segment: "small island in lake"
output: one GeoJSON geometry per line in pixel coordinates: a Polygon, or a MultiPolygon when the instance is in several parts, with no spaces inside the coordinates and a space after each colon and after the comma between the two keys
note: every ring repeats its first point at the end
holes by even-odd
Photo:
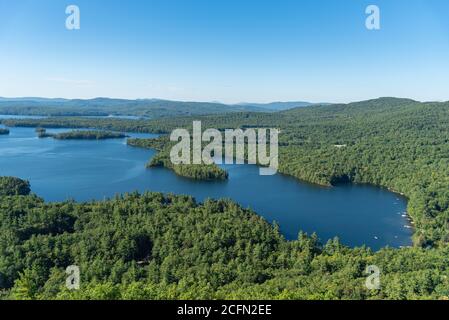
{"type": "Polygon", "coordinates": [[[0,128],[0,135],[8,135],[10,133],[9,129],[4,128],[0,128]]]}
{"type": "Polygon", "coordinates": [[[108,131],[90,130],[75,130],[67,132],[54,134],[48,133],[47,134],[46,129],[41,128],[37,128],[36,131],[39,138],[46,138],[51,137],[58,140],[95,140],[116,139],[127,138],[128,135],[121,133],[108,131]]]}
{"type": "Polygon", "coordinates": [[[41,128],[39,127],[34,131],[36,131],[38,138],[47,138],[52,137],[55,135],[48,133],[47,133],[45,128],[41,128]]]}

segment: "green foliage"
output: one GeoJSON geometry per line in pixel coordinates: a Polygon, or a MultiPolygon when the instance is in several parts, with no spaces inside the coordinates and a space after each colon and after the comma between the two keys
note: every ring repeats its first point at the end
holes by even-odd
{"type": "Polygon", "coordinates": [[[51,137],[58,140],[94,140],[117,139],[129,137],[126,134],[115,132],[95,130],[76,130],[68,132],[53,134],[47,133],[45,129],[39,128],[39,130],[36,130],[39,138],[44,138],[51,137]]]}
{"type": "Polygon", "coordinates": [[[18,178],[12,177],[0,177],[0,197],[5,196],[24,195],[28,195],[30,192],[30,186],[29,182],[18,178]]]}
{"type": "Polygon", "coordinates": [[[56,117],[61,116],[88,116],[93,117],[104,116],[131,116],[145,118],[154,118],[180,116],[212,114],[217,114],[229,112],[250,111],[256,111],[265,110],[262,106],[242,105],[227,105],[218,103],[200,102],[187,102],[150,99],[133,100],[100,98],[86,100],[76,99],[72,100],[62,99],[52,99],[34,98],[25,99],[14,99],[10,100],[4,99],[0,101],[0,114],[17,115],[52,116],[56,117]]]}
{"type": "Polygon", "coordinates": [[[157,155],[155,155],[147,165],[148,168],[153,167],[164,167],[174,171],[177,175],[198,180],[228,180],[228,173],[215,164],[173,164],[170,158],[170,151],[173,144],[169,140],[167,136],[163,136],[156,139],[128,139],[127,144],[131,146],[145,148],[151,148],[159,151],[157,155]]]}

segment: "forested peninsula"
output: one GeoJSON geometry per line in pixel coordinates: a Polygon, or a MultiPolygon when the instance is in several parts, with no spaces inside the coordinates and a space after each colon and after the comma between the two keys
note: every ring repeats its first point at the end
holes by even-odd
{"type": "Polygon", "coordinates": [[[147,164],[147,168],[156,167],[164,167],[173,171],[178,175],[188,178],[199,180],[228,180],[228,174],[226,171],[215,164],[204,164],[199,165],[189,164],[173,164],[170,158],[170,150],[174,143],[170,142],[167,135],[153,139],[128,139],[127,144],[131,146],[143,148],[149,148],[157,150],[158,152],[147,164]]]}
{"type": "Polygon", "coordinates": [[[58,133],[55,134],[49,133],[43,128],[37,128],[36,131],[39,138],[48,138],[50,137],[59,140],[97,140],[116,139],[127,138],[128,135],[121,133],[108,131],[92,130],[76,130],[68,132],[58,133]]]}

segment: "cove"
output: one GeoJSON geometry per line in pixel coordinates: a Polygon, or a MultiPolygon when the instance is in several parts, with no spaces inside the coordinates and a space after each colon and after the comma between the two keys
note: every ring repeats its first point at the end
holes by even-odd
{"type": "MultiPolygon", "coordinates": [[[[10,135],[0,136],[0,176],[15,176],[30,181],[33,192],[49,201],[60,201],[71,199],[78,201],[101,200],[122,193],[136,191],[150,191],[191,195],[201,202],[207,198],[230,198],[245,207],[251,208],[270,222],[277,221],[281,231],[287,239],[296,239],[300,230],[310,233],[316,232],[322,241],[338,236],[344,244],[351,246],[367,245],[375,250],[385,246],[398,247],[411,245],[412,230],[405,215],[407,203],[405,198],[384,189],[363,185],[343,185],[331,188],[325,188],[301,182],[293,178],[279,174],[272,176],[260,176],[258,166],[244,165],[222,165],[229,173],[229,181],[212,182],[198,181],[183,178],[164,168],[145,169],[145,163],[154,155],[156,151],[134,148],[126,145],[126,139],[97,141],[38,139],[33,128],[10,128],[10,135]]],[[[133,137],[151,137],[156,135],[129,133],[133,137]]],[[[67,131],[71,129],[48,129],[53,133],[67,131]]]]}

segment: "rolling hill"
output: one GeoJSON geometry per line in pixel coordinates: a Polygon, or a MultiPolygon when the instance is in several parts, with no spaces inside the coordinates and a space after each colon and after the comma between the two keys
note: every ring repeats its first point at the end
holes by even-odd
{"type": "Polygon", "coordinates": [[[144,118],[159,118],[177,116],[183,116],[230,113],[235,112],[273,112],[285,110],[297,107],[303,107],[315,105],[308,102],[275,102],[263,104],[259,103],[245,103],[232,105],[215,102],[197,102],[175,101],[156,99],[139,99],[135,100],[103,98],[85,99],[37,98],[39,97],[13,98],[4,98],[0,97],[0,114],[15,115],[52,116],[133,116],[144,118]]]}

